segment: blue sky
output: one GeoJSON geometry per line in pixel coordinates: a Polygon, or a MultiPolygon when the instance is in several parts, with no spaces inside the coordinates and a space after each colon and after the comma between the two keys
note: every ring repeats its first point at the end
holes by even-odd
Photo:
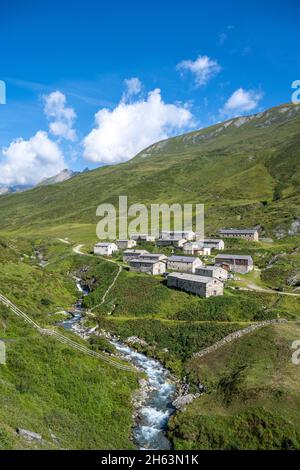
{"type": "Polygon", "coordinates": [[[129,159],[143,147],[155,141],[187,130],[206,126],[235,115],[252,113],[291,100],[291,82],[300,78],[299,55],[299,21],[300,5],[297,0],[203,2],[198,0],[130,1],[34,1],[2,0],[0,20],[0,80],[5,80],[7,90],[6,105],[0,105],[0,185],[31,184],[67,166],[73,169],[94,168],[102,164],[115,163],[129,159]]]}

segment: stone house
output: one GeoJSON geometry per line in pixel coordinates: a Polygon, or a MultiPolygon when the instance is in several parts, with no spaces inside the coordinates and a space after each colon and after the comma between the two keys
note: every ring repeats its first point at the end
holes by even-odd
{"type": "Polygon", "coordinates": [[[162,239],[174,239],[178,240],[183,239],[190,241],[195,239],[195,232],[191,231],[161,231],[160,234],[159,238],[162,239]]]}
{"type": "Polygon", "coordinates": [[[204,246],[200,243],[194,242],[188,242],[183,245],[183,252],[186,254],[193,255],[210,256],[211,254],[211,248],[209,247],[204,246]]]}
{"type": "Polygon", "coordinates": [[[202,262],[199,258],[195,257],[183,256],[178,256],[174,255],[170,257],[169,257],[167,261],[167,267],[168,271],[180,271],[186,273],[194,273],[196,268],[202,266],[202,262]]]}
{"type": "Polygon", "coordinates": [[[140,250],[128,249],[130,250],[125,250],[123,253],[123,262],[128,262],[133,259],[138,258],[142,255],[148,254],[148,251],[146,250],[140,250]]]}
{"type": "Polygon", "coordinates": [[[224,242],[222,239],[204,238],[206,239],[197,240],[199,244],[200,242],[204,247],[208,247],[212,249],[219,250],[219,251],[224,250],[225,246],[224,242]]]}
{"type": "Polygon", "coordinates": [[[224,269],[220,266],[203,266],[196,268],[195,273],[195,274],[199,275],[203,277],[211,277],[216,278],[223,281],[227,279],[228,277],[228,273],[226,269],[224,269]]]}
{"type": "Polygon", "coordinates": [[[247,255],[224,254],[218,254],[215,259],[215,264],[224,268],[230,271],[245,274],[249,272],[253,269],[253,260],[251,256],[247,255]]]}
{"type": "Polygon", "coordinates": [[[137,242],[153,242],[155,241],[155,237],[151,235],[146,234],[142,234],[136,233],[131,235],[131,239],[136,241],[137,242]]]}
{"type": "Polygon", "coordinates": [[[157,275],[164,274],[166,270],[166,265],[164,262],[157,260],[153,260],[137,258],[138,259],[133,259],[129,261],[130,267],[130,271],[132,271],[144,273],[152,275],[157,275]]]}
{"type": "Polygon", "coordinates": [[[142,254],[139,256],[139,259],[148,260],[154,260],[166,262],[168,258],[166,255],[162,254],[152,253],[148,253],[142,254]]]}
{"type": "Polygon", "coordinates": [[[237,238],[255,241],[259,241],[259,235],[257,230],[253,229],[221,229],[222,230],[219,230],[220,235],[221,235],[228,238],[237,238]]]}
{"type": "Polygon", "coordinates": [[[111,256],[114,252],[118,251],[118,247],[115,243],[105,242],[98,242],[94,247],[94,254],[98,255],[107,256],[111,256]]]}
{"type": "Polygon", "coordinates": [[[156,245],[159,246],[164,247],[171,246],[179,248],[182,248],[187,241],[186,240],[186,239],[165,238],[161,239],[157,239],[156,241],[156,245]]]}
{"type": "Polygon", "coordinates": [[[223,282],[217,279],[210,277],[203,277],[195,274],[177,273],[172,273],[167,276],[167,286],[195,294],[202,297],[206,297],[223,295],[223,282]]]}
{"type": "Polygon", "coordinates": [[[116,243],[118,247],[119,250],[123,250],[130,249],[136,246],[137,242],[134,240],[128,239],[130,240],[117,240],[116,243]]]}

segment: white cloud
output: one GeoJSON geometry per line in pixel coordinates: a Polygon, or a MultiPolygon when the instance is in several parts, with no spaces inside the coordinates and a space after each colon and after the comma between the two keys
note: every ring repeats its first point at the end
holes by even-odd
{"type": "Polygon", "coordinates": [[[66,96],[59,91],[56,91],[44,96],[45,104],[44,110],[47,117],[52,121],[49,126],[51,133],[57,137],[61,137],[67,140],[74,141],[76,140],[76,132],[73,128],[74,123],[76,118],[76,114],[73,108],[66,107],[66,96]]]}
{"type": "Polygon", "coordinates": [[[254,110],[258,105],[263,95],[261,92],[250,90],[244,90],[243,88],[239,88],[233,93],[227,101],[224,106],[220,111],[222,115],[223,114],[232,116],[240,113],[247,112],[254,110]]]}
{"type": "Polygon", "coordinates": [[[84,148],[84,156],[88,161],[106,163],[112,164],[129,160],[146,147],[158,141],[166,138],[183,129],[189,128],[194,124],[192,114],[186,105],[174,104],[165,104],[161,97],[161,92],[158,88],[149,93],[146,99],[138,100],[132,103],[127,103],[122,99],[116,108],[112,110],[105,108],[100,110],[95,116],[96,126],[85,138],[83,142],[84,148]]]}
{"type": "Polygon", "coordinates": [[[205,55],[203,56],[200,55],[195,61],[189,60],[185,60],[179,63],[176,68],[180,71],[189,71],[194,74],[196,87],[199,87],[204,85],[213,77],[220,72],[221,68],[217,61],[212,59],[205,55]]]}
{"type": "Polygon", "coordinates": [[[8,148],[2,150],[3,157],[3,161],[0,160],[0,184],[5,186],[16,185],[35,185],[43,179],[47,177],[52,176],[58,173],[66,167],[63,155],[57,144],[49,139],[48,134],[43,131],[38,131],[33,137],[28,140],[18,139],[12,141],[8,148]]]}
{"type": "Polygon", "coordinates": [[[143,87],[141,81],[136,77],[132,77],[134,78],[126,79],[124,82],[127,88],[123,95],[123,100],[126,101],[131,97],[138,95],[142,90],[143,87]]]}

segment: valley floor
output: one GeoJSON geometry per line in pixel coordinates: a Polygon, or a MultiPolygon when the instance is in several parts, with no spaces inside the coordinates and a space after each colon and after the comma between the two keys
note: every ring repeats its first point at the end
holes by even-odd
{"type": "MultiPolygon", "coordinates": [[[[260,270],[233,282],[223,297],[203,299],[181,292],[168,289],[162,279],[126,271],[118,259],[107,260],[89,255],[89,247],[60,235],[60,239],[2,238],[0,245],[0,293],[24,311],[43,328],[52,328],[65,317],[64,311],[70,311],[78,298],[74,276],[80,276],[91,291],[82,301],[86,311],[85,324],[117,335],[124,341],[131,336],[139,338],[134,345],[137,350],[158,359],[178,377],[189,385],[189,394],[199,393],[199,384],[207,391],[171,419],[169,427],[169,437],[177,449],[236,448],[300,448],[300,404],[298,396],[299,368],[291,362],[291,343],[300,337],[300,300],[297,294],[297,286],[290,283],[299,269],[299,240],[295,238],[268,245],[260,244],[246,247],[239,242],[234,245],[235,252],[250,252],[260,270]],[[194,354],[252,323],[273,319],[288,319],[286,323],[266,326],[242,337],[203,358],[195,358],[194,354]],[[239,290],[253,285],[254,290],[239,290]]],[[[7,347],[7,364],[0,366],[0,419],[2,430],[0,434],[0,448],[81,448],[124,449],[135,447],[131,439],[133,420],[132,394],[138,387],[138,374],[116,370],[108,364],[83,355],[50,337],[42,336],[0,304],[0,339],[4,339],[7,347]],[[18,427],[42,434],[43,442],[28,441],[14,432],[18,427]]],[[[69,337],[100,353],[109,351],[109,345],[102,339],[87,344],[67,332],[69,337]]]]}

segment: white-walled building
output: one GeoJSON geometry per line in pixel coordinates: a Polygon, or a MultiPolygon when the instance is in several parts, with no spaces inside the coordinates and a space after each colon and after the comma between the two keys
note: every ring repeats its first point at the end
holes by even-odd
{"type": "Polygon", "coordinates": [[[164,274],[166,270],[166,265],[163,261],[155,260],[149,260],[138,258],[130,260],[130,271],[132,271],[144,273],[152,275],[157,275],[164,274]]]}
{"type": "Polygon", "coordinates": [[[200,243],[196,242],[188,242],[183,245],[183,252],[186,254],[193,255],[210,256],[211,254],[211,248],[206,246],[204,246],[200,243]]]}
{"type": "Polygon", "coordinates": [[[117,240],[116,244],[117,244],[119,250],[123,250],[130,249],[136,246],[137,244],[138,243],[134,240],[130,239],[126,240],[128,239],[124,240],[117,240]]]}
{"type": "Polygon", "coordinates": [[[202,297],[207,297],[223,295],[223,282],[217,279],[210,277],[203,277],[195,274],[177,273],[172,273],[167,276],[167,286],[172,288],[176,288],[181,290],[195,294],[202,297]]]}
{"type": "Polygon", "coordinates": [[[203,277],[212,277],[224,281],[228,278],[228,271],[220,266],[204,266],[203,264],[203,266],[196,268],[195,273],[196,274],[203,277]]]}
{"type": "Polygon", "coordinates": [[[98,255],[107,256],[111,256],[114,252],[118,251],[118,247],[115,243],[105,242],[98,242],[94,247],[94,254],[98,255]]]}
{"type": "Polygon", "coordinates": [[[167,270],[174,271],[180,271],[184,273],[194,273],[196,268],[202,266],[202,262],[199,258],[195,257],[183,256],[178,256],[174,255],[170,257],[169,257],[167,261],[167,270]]]}

